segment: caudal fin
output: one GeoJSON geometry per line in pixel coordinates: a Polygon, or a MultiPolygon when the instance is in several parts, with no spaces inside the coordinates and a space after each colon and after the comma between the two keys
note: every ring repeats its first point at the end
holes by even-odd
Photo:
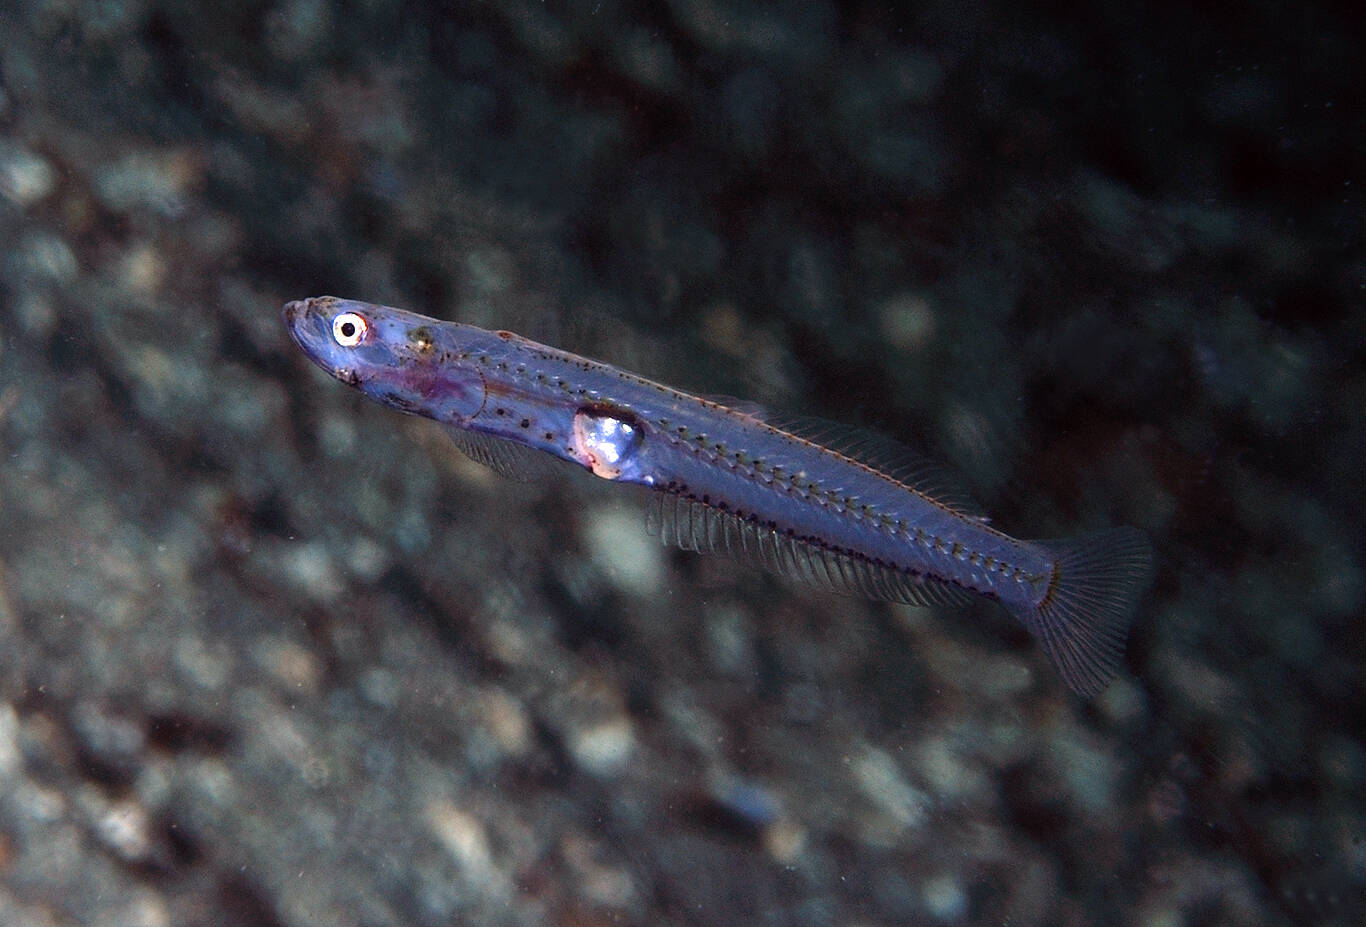
{"type": "Polygon", "coordinates": [[[1140,598],[1148,585],[1153,551],[1144,531],[1126,526],[1075,538],[1032,542],[1051,553],[1057,567],[1044,599],[1035,607],[1016,610],[1016,616],[1028,627],[1070,688],[1086,697],[1096,695],[1114,678],[1122,662],[1125,640],[1140,598]]]}

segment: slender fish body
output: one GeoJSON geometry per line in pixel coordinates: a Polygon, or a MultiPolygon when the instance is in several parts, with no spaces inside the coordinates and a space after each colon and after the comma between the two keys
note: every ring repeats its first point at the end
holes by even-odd
{"type": "Polygon", "coordinates": [[[957,602],[971,592],[996,599],[1031,631],[1072,689],[1088,696],[1101,690],[1119,669],[1126,633],[1148,576],[1151,553],[1145,534],[1128,526],[1070,540],[1024,541],[1005,535],[965,506],[937,496],[922,475],[859,441],[819,439],[806,428],[679,391],[631,373],[505,332],[440,321],[401,310],[327,296],[287,303],[282,314],[295,341],[318,366],[382,404],[447,424],[461,449],[507,475],[526,478],[548,454],[578,464],[604,479],[655,489],[654,528],[664,541],[688,549],[721,553],[840,592],[914,604],[957,602]]]}

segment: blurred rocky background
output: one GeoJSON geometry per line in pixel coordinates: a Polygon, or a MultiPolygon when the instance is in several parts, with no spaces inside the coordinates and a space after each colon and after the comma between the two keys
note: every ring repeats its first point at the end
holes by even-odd
{"type": "Polygon", "coordinates": [[[1361,17],[1351,4],[992,4],[705,0],[394,3],[0,0],[0,924],[255,927],[445,925],[1344,925],[1361,923],[1366,882],[1363,512],[1366,94],[1361,17]],[[1159,563],[1120,681],[1091,703],[1070,696],[1025,635],[996,608],[915,609],[843,599],[657,544],[644,531],[643,500],[569,469],[544,483],[508,483],[458,456],[434,425],[372,405],[315,370],[288,343],[277,312],[284,300],[328,292],[526,334],[705,393],[726,394],[890,433],[958,471],[1004,530],[1029,538],[1135,523],[1152,533],[1159,563]]]}

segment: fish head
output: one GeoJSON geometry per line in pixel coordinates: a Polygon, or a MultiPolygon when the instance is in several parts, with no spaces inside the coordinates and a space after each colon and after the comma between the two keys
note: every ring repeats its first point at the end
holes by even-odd
{"type": "Polygon", "coordinates": [[[463,360],[458,345],[448,344],[464,326],[440,322],[414,313],[361,301],[325,296],[292,301],[283,306],[282,318],[294,341],[309,359],[333,377],[389,407],[456,425],[478,413],[485,399],[484,379],[476,365],[463,360]]]}

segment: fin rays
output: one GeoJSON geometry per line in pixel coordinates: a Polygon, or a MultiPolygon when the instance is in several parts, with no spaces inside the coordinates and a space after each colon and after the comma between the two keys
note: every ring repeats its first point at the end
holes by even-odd
{"type": "Polygon", "coordinates": [[[558,461],[553,457],[534,448],[470,429],[450,427],[448,432],[453,443],[467,457],[490,468],[504,477],[521,482],[532,482],[545,476],[558,465],[558,461]]]}
{"type": "Polygon", "coordinates": [[[1116,674],[1123,658],[1125,639],[1150,573],[1152,550],[1146,534],[1132,527],[1120,527],[1073,539],[1031,542],[1048,550],[1056,559],[1056,572],[1052,587],[1037,608],[1015,612],[1017,617],[1031,630],[1070,688],[1084,695],[1094,695],[1103,689],[1116,674]]]}
{"type": "Polygon", "coordinates": [[[965,590],[938,580],[910,573],[799,539],[704,503],[671,494],[658,493],[648,523],[650,531],[667,544],[689,551],[718,554],[837,593],[916,605],[957,604],[969,598],[965,590]]]}

